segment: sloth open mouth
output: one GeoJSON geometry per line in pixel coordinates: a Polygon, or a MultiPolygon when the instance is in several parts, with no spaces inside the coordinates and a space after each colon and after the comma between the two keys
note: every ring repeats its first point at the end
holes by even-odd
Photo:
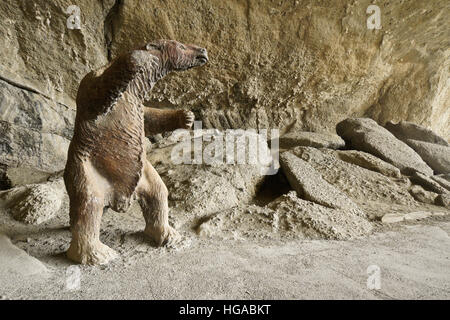
{"type": "Polygon", "coordinates": [[[197,60],[201,65],[202,63],[202,65],[207,63],[208,59],[208,58],[206,54],[200,54],[202,55],[198,55],[196,58],[196,62],[197,60]]]}

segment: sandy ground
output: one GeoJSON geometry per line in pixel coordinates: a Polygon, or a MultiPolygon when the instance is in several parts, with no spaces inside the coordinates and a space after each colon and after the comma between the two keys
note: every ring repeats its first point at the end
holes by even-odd
{"type": "Polygon", "coordinates": [[[201,238],[193,231],[183,230],[183,242],[174,247],[153,248],[139,231],[143,229],[143,219],[131,209],[131,213],[120,214],[109,211],[105,214],[102,224],[102,240],[120,253],[120,258],[107,266],[80,266],[80,285],[78,290],[69,290],[66,284],[69,276],[67,269],[73,264],[63,256],[70,239],[67,217],[63,215],[42,226],[29,226],[16,222],[4,211],[0,211],[0,231],[9,237],[15,250],[10,251],[0,249],[0,296],[4,299],[450,299],[450,216],[428,218],[419,222],[408,222],[386,227],[378,225],[376,232],[367,238],[350,241],[269,239],[240,237],[228,238],[201,238]],[[367,288],[367,268],[371,265],[379,266],[381,273],[381,290],[371,290],[367,288]],[[35,274],[25,264],[42,264],[47,271],[33,267],[35,274]],[[24,250],[20,259],[13,257],[18,248],[24,250]]]}

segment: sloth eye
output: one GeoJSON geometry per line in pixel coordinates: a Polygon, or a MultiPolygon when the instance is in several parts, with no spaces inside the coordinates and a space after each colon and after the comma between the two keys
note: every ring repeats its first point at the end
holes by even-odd
{"type": "Polygon", "coordinates": [[[180,44],[179,47],[180,49],[185,50],[186,50],[186,47],[184,45],[180,44]]]}

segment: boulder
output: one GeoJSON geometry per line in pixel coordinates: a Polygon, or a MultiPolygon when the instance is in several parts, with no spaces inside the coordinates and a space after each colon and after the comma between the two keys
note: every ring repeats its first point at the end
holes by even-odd
{"type": "Polygon", "coordinates": [[[404,142],[409,139],[436,144],[444,146],[449,146],[448,142],[443,138],[439,136],[431,130],[425,127],[411,122],[405,121],[401,121],[396,124],[390,121],[385,124],[385,128],[391,132],[395,136],[399,139],[404,142]]]}
{"type": "Polygon", "coordinates": [[[328,206],[323,206],[313,202],[305,200],[299,198],[293,190],[272,202],[267,206],[276,212],[278,216],[284,217],[288,217],[291,224],[291,228],[295,228],[297,225],[301,225],[302,229],[306,229],[305,233],[312,237],[339,240],[347,240],[357,238],[369,234],[372,230],[372,224],[352,210],[332,208],[328,206]]]}
{"type": "Polygon", "coordinates": [[[299,131],[294,131],[286,134],[279,138],[279,147],[283,149],[290,149],[294,147],[301,146],[308,146],[310,147],[321,148],[340,149],[345,147],[345,143],[343,139],[339,136],[334,134],[328,133],[303,132],[299,131]]]}
{"type": "Polygon", "coordinates": [[[432,143],[409,139],[408,138],[405,142],[420,155],[425,162],[433,169],[435,174],[446,174],[450,173],[450,147],[432,143]]]}
{"type": "Polygon", "coordinates": [[[336,129],[337,133],[346,141],[347,147],[370,153],[390,163],[399,168],[402,173],[409,174],[418,171],[428,175],[432,175],[433,171],[421,158],[416,152],[407,145],[398,139],[387,130],[378,124],[374,120],[367,118],[349,118],[337,124],[336,129]]]}
{"type": "Polygon", "coordinates": [[[305,161],[290,152],[283,152],[280,157],[280,164],[283,171],[293,189],[297,192],[298,196],[302,198],[330,208],[347,210],[347,211],[360,216],[365,216],[365,215],[354,202],[341,191],[330,184],[322,178],[321,174],[317,172],[314,168],[305,161]]]}
{"type": "Polygon", "coordinates": [[[400,170],[396,167],[368,153],[354,150],[340,150],[336,152],[338,157],[338,158],[346,162],[354,164],[372,171],[378,172],[386,176],[397,178],[400,178],[401,176],[400,170]]]}
{"type": "Polygon", "coordinates": [[[434,204],[437,196],[438,196],[438,194],[434,192],[427,191],[422,187],[418,185],[412,185],[410,189],[410,192],[414,199],[422,203],[430,204],[434,204]]]}

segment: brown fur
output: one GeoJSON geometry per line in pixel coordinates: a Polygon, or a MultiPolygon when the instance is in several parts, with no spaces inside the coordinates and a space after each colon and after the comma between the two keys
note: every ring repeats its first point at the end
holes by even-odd
{"type": "Polygon", "coordinates": [[[156,171],[146,159],[144,147],[144,136],[182,128],[189,128],[193,121],[193,114],[183,110],[162,110],[144,107],[143,102],[156,82],[172,71],[180,71],[205,64],[207,60],[206,50],[192,45],[184,45],[174,41],[160,40],[120,56],[104,67],[90,73],[80,82],[77,98],[77,111],[74,133],[69,149],[64,178],[70,201],[70,220],[72,235],[72,242],[67,253],[69,258],[84,264],[95,264],[106,263],[116,256],[115,252],[100,242],[99,237],[101,217],[105,207],[109,207],[116,211],[126,211],[134,198],[138,198],[146,223],[145,233],[160,245],[176,235],[176,231],[168,225],[167,189],[156,171]]]}

